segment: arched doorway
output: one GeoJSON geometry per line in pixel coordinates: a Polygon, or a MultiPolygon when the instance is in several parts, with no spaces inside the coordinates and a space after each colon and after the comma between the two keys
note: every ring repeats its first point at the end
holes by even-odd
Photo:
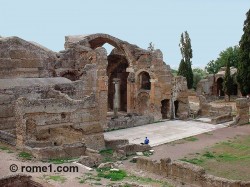
{"type": "Polygon", "coordinates": [[[218,78],[217,81],[217,95],[220,96],[224,96],[223,85],[223,80],[224,82],[223,78],[218,78]]]}
{"type": "Polygon", "coordinates": [[[130,65],[127,64],[129,64],[128,60],[132,61],[131,60],[131,56],[129,59],[126,55],[128,53],[125,51],[129,50],[128,45],[130,44],[126,44],[121,40],[112,36],[111,35],[98,33],[98,34],[87,35],[80,41],[79,42],[80,45],[86,45],[91,48],[95,49],[99,47],[104,47],[107,49],[108,45],[112,46],[112,48],[115,47],[107,57],[108,63],[107,69],[106,70],[108,78],[108,98],[107,102],[108,106],[108,110],[111,111],[113,110],[113,103],[115,88],[114,89],[113,79],[116,78],[120,79],[120,111],[127,111],[127,78],[129,73],[126,72],[126,68],[130,65]]]}
{"type": "Polygon", "coordinates": [[[120,111],[127,111],[127,79],[129,74],[130,73],[126,72],[126,68],[129,66],[127,61],[124,55],[118,54],[113,54],[111,53],[108,57],[107,76],[108,74],[108,108],[109,110],[113,110],[113,101],[115,90],[114,86],[113,81],[114,78],[118,78],[120,81],[120,111]]]}
{"type": "Polygon", "coordinates": [[[161,109],[162,119],[167,119],[168,117],[169,110],[170,106],[170,102],[169,99],[165,99],[161,101],[161,109]]]}

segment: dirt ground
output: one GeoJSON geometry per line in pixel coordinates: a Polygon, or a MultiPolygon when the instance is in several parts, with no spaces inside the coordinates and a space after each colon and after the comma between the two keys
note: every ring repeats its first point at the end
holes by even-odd
{"type": "MultiPolygon", "coordinates": [[[[244,126],[232,127],[228,127],[220,129],[206,133],[198,135],[193,137],[180,140],[166,144],[155,147],[153,147],[154,153],[150,158],[155,160],[159,160],[162,158],[171,158],[171,160],[177,160],[183,158],[187,156],[194,155],[198,153],[200,153],[205,150],[204,149],[212,146],[216,144],[217,143],[225,141],[234,139],[237,135],[237,137],[243,136],[250,135],[250,125],[246,125],[244,126]]],[[[131,170],[145,176],[152,175],[145,172],[137,170],[134,164],[127,162],[126,162],[124,166],[125,170],[131,170]]],[[[177,182],[176,186],[183,186],[178,183],[177,182]]],[[[157,176],[151,176],[154,177],[159,177],[157,176]]]]}
{"type": "Polygon", "coordinates": [[[166,158],[168,157],[174,160],[180,159],[189,154],[195,153],[200,151],[207,147],[211,146],[219,142],[228,140],[240,135],[250,135],[250,125],[246,125],[244,126],[232,127],[228,127],[209,132],[210,133],[199,134],[201,135],[193,136],[198,139],[195,141],[184,140],[180,140],[166,144],[158,146],[153,148],[155,150],[154,155],[151,155],[152,159],[158,160],[161,158],[166,158]]]}
{"type": "MultiPolygon", "coordinates": [[[[168,157],[174,160],[180,159],[188,155],[197,153],[201,152],[205,148],[213,145],[219,142],[228,140],[234,138],[235,136],[250,135],[250,124],[245,126],[233,127],[229,127],[220,129],[192,137],[162,145],[152,148],[154,149],[154,153],[150,158],[157,160],[168,157]]],[[[82,186],[105,186],[111,182],[103,180],[95,185],[95,183],[89,184],[80,184],[79,179],[83,176],[90,172],[83,167],[79,166],[79,172],[75,173],[25,173],[34,177],[32,179],[41,183],[45,186],[82,186]],[[59,175],[66,178],[66,182],[50,180],[49,177],[54,175],[59,175]]],[[[49,163],[38,161],[29,161],[18,158],[18,151],[12,148],[7,145],[1,143],[0,147],[8,147],[8,150],[0,149],[0,176],[4,176],[8,175],[13,174],[9,169],[11,164],[15,164],[19,166],[17,167],[32,165],[48,165],[49,163]]],[[[126,160],[121,168],[125,169],[128,172],[141,177],[150,177],[158,180],[167,181],[161,177],[141,171],[137,169],[135,164],[130,162],[126,160]]],[[[65,163],[61,166],[67,166],[74,165],[73,163],[65,163]]],[[[160,185],[142,185],[145,186],[162,186],[160,185]]],[[[174,184],[174,186],[186,186],[182,185],[174,184]]],[[[53,167],[55,166],[53,163],[53,167]]]]}

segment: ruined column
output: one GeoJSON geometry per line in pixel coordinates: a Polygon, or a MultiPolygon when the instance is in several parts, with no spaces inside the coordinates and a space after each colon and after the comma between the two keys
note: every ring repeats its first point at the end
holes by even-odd
{"type": "Polygon", "coordinates": [[[127,113],[131,113],[134,112],[134,104],[133,100],[135,93],[135,76],[133,68],[128,68],[127,67],[126,72],[129,72],[129,74],[127,78],[127,113]]]}
{"type": "Polygon", "coordinates": [[[114,78],[113,81],[113,83],[115,87],[115,92],[113,100],[113,104],[114,116],[116,119],[118,116],[118,111],[120,108],[120,79],[116,78],[114,78]]]}

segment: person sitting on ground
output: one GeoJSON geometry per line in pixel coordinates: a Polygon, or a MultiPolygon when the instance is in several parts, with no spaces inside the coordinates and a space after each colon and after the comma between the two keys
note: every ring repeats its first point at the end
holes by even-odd
{"type": "Polygon", "coordinates": [[[149,139],[146,137],[144,141],[144,144],[149,144],[149,139]]]}

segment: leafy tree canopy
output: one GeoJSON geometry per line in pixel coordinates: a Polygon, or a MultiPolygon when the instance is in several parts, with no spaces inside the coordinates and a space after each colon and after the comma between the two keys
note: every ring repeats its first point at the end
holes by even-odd
{"type": "Polygon", "coordinates": [[[221,52],[220,51],[219,57],[215,60],[210,61],[205,68],[208,73],[211,74],[216,74],[219,70],[221,67],[225,67],[227,63],[227,60],[230,59],[230,63],[229,65],[237,68],[238,67],[239,57],[240,53],[239,46],[232,46],[234,47],[229,47],[225,50],[221,52]]]}
{"type": "Polygon", "coordinates": [[[237,81],[239,84],[242,95],[245,95],[250,94],[250,8],[249,10],[246,14],[246,18],[247,17],[244,23],[243,30],[243,34],[239,43],[240,47],[240,57],[238,67],[237,77],[237,81]]]}
{"type": "Polygon", "coordinates": [[[198,82],[202,79],[203,79],[207,76],[207,72],[204,70],[200,68],[194,68],[193,71],[193,88],[196,89],[197,87],[198,82]]]}

